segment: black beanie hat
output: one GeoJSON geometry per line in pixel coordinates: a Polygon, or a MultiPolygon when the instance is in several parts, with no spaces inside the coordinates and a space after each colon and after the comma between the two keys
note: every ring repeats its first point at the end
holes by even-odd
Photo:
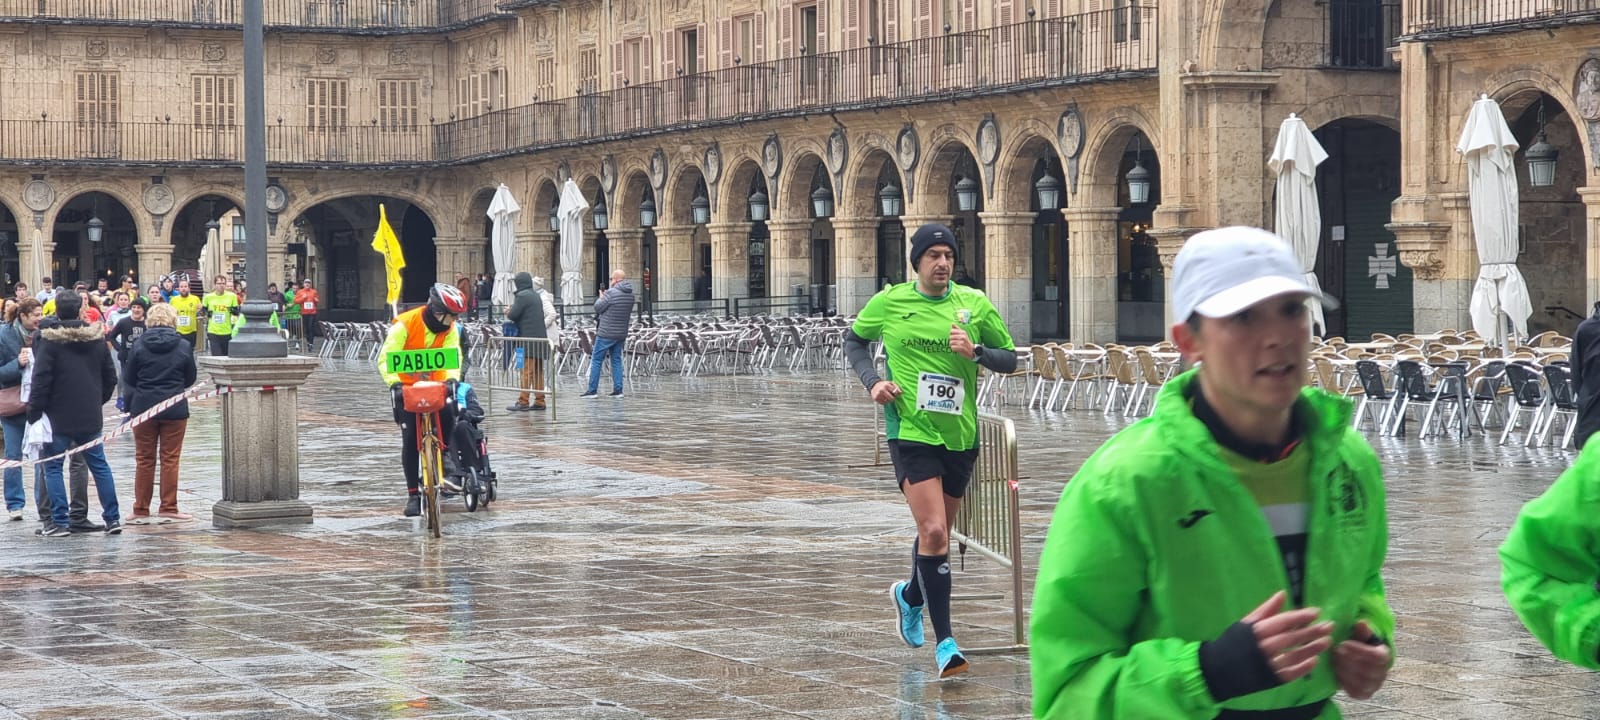
{"type": "Polygon", "coordinates": [[[951,248],[953,258],[958,256],[958,249],[953,231],[944,224],[936,223],[928,223],[920,227],[913,235],[910,242],[910,262],[913,268],[917,268],[920,257],[934,245],[943,244],[951,248]]]}
{"type": "Polygon", "coordinates": [[[62,320],[75,320],[79,318],[83,302],[81,298],[71,289],[63,288],[56,294],[55,305],[56,316],[62,320]]]}

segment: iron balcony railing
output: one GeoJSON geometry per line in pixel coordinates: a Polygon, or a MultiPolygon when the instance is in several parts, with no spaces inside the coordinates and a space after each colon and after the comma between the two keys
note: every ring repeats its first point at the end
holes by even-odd
{"type": "MultiPolygon", "coordinates": [[[[35,161],[83,161],[122,164],[169,164],[173,163],[235,165],[243,162],[243,130],[236,126],[200,126],[177,123],[114,123],[30,120],[0,120],[0,159],[35,161]]],[[[386,128],[368,125],[333,129],[278,125],[266,127],[268,161],[275,165],[368,165],[389,166],[431,164],[436,156],[430,127],[386,128]]]]}
{"type": "Polygon", "coordinates": [[[1389,48],[1397,46],[1401,27],[1401,7],[1398,0],[1325,0],[1322,4],[1327,30],[1325,64],[1330,67],[1361,69],[1389,69],[1397,67],[1389,48]]]}
{"type": "Polygon", "coordinates": [[[1422,39],[1444,36],[1471,35],[1586,22],[1600,22],[1600,0],[1404,0],[1404,35],[1422,39]]]}
{"type": "Polygon", "coordinates": [[[916,102],[1154,72],[1157,53],[1156,8],[1137,6],[881,45],[740,66],[506,109],[437,125],[435,143],[441,161],[456,161],[559,144],[692,127],[713,123],[916,102]]]}
{"type": "MultiPolygon", "coordinates": [[[[504,14],[498,7],[498,0],[262,0],[266,26],[283,28],[375,31],[419,31],[463,25],[504,14]]],[[[0,21],[93,21],[133,25],[242,26],[242,0],[0,0],[0,21]]]]}

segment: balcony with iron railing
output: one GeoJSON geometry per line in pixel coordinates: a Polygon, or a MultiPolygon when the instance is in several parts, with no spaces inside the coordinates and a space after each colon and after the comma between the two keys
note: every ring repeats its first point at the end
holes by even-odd
{"type": "Polygon", "coordinates": [[[1431,39],[1445,37],[1462,37],[1575,24],[1600,22],[1600,0],[1404,0],[1404,33],[1410,39],[1431,39]]]}
{"type": "MultiPolygon", "coordinates": [[[[499,7],[500,0],[263,0],[264,20],[267,28],[333,32],[380,33],[432,32],[470,25],[499,17],[512,17],[510,12],[499,7]]],[[[173,26],[211,28],[242,28],[242,0],[0,0],[0,22],[83,23],[134,26],[173,26]]],[[[523,5],[544,3],[522,0],[523,5]]]]}
{"type": "MultiPolygon", "coordinates": [[[[267,129],[268,162],[275,166],[332,167],[394,167],[466,162],[539,149],[762,119],[903,105],[1081,83],[1155,76],[1157,48],[1155,8],[1138,7],[1021,23],[935,37],[745,65],[509,108],[471,118],[426,125],[392,127],[376,124],[331,128],[270,124],[267,129]]],[[[244,156],[241,127],[160,122],[142,123],[41,120],[0,120],[0,160],[47,163],[237,166],[244,156]]]]}

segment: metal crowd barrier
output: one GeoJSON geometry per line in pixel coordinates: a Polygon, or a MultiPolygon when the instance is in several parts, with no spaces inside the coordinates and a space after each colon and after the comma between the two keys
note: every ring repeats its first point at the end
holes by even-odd
{"type": "Polygon", "coordinates": [[[500,406],[499,402],[493,400],[496,390],[518,395],[527,390],[535,405],[542,400],[553,421],[556,417],[557,409],[555,386],[557,374],[551,342],[545,338],[506,337],[496,335],[489,338],[489,351],[483,355],[488,377],[487,385],[491,404],[486,410],[500,406]],[[540,361],[544,383],[542,390],[531,390],[531,383],[525,382],[525,369],[529,361],[540,361]]]}
{"type": "MultiPolygon", "coordinates": [[[[1027,651],[1020,508],[1017,435],[1012,420],[1001,416],[979,412],[978,429],[980,448],[972,479],[950,535],[964,557],[969,549],[1011,570],[1014,623],[1012,644],[963,650],[972,654],[1001,654],[1027,651]]],[[[957,595],[952,599],[995,599],[1002,595],[957,595]]]]}

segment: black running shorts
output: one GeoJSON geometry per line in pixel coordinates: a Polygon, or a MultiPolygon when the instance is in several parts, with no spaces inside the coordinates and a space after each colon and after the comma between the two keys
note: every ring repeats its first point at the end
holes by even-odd
{"type": "Polygon", "coordinates": [[[952,451],[942,446],[902,440],[888,440],[890,456],[894,465],[897,479],[902,486],[907,483],[913,484],[940,477],[945,495],[956,498],[962,498],[970,481],[978,454],[978,448],[962,451],[952,451]]]}

